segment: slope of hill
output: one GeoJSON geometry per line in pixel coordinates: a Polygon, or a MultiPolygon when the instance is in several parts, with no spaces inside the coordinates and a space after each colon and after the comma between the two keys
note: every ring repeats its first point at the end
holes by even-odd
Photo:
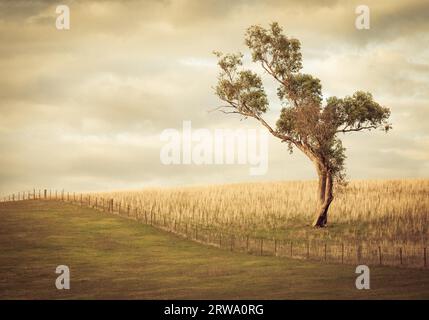
{"type": "Polygon", "coordinates": [[[415,270],[381,267],[371,267],[371,290],[356,290],[355,285],[355,266],[323,264],[272,257],[252,256],[205,246],[182,239],[176,236],[130,220],[62,202],[29,200],[25,201],[0,203],[0,299],[62,299],[67,298],[90,299],[98,298],[143,299],[298,299],[306,298],[329,299],[429,298],[429,270],[415,270]],[[55,268],[59,265],[68,265],[71,273],[71,290],[57,290],[55,286],[55,268]]]}

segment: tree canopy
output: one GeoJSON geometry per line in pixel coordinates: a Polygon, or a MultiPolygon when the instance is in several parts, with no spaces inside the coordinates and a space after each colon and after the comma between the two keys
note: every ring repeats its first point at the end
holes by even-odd
{"type": "Polygon", "coordinates": [[[217,96],[227,104],[219,109],[225,113],[231,113],[253,118],[259,121],[275,136],[287,143],[290,151],[295,147],[301,150],[314,162],[332,175],[336,179],[341,181],[344,177],[344,170],[345,150],[338,135],[344,133],[361,131],[381,128],[384,132],[392,128],[388,121],[390,114],[390,110],[374,101],[373,97],[369,92],[357,91],[352,95],[342,98],[330,97],[323,101],[321,81],[309,74],[301,73],[302,65],[301,45],[299,40],[285,36],[282,29],[275,21],[266,29],[260,26],[250,26],[245,35],[245,43],[250,51],[253,62],[259,63],[265,72],[269,74],[278,84],[277,95],[283,107],[275,127],[271,127],[261,116],[269,110],[269,102],[260,76],[251,70],[243,68],[243,57],[242,53],[234,54],[225,54],[215,51],[220,69],[216,91],[217,96]]]}

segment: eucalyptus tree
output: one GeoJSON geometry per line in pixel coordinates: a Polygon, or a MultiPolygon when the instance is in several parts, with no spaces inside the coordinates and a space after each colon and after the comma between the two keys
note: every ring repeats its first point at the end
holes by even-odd
{"type": "Polygon", "coordinates": [[[250,50],[253,62],[260,64],[262,68],[278,84],[277,95],[282,106],[279,117],[275,126],[270,125],[263,117],[269,108],[269,102],[260,76],[251,70],[243,68],[243,54],[225,54],[215,51],[220,69],[215,93],[225,104],[216,109],[228,114],[236,114],[259,121],[274,136],[286,144],[291,154],[295,148],[305,154],[315,166],[318,176],[318,204],[313,226],[322,227],[327,225],[329,207],[334,198],[334,184],[345,182],[345,150],[339,137],[340,134],[376,129],[387,131],[392,128],[389,122],[390,110],[374,101],[371,93],[360,91],[344,98],[330,97],[323,100],[320,80],[309,74],[302,73],[302,58],[300,41],[285,35],[278,23],[272,23],[268,29],[258,26],[252,26],[247,29],[245,36],[245,43],[250,50]]]}

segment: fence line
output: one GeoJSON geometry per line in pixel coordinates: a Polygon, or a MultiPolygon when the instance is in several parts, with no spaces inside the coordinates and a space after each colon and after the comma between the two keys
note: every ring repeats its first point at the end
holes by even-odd
{"type": "Polygon", "coordinates": [[[206,225],[185,221],[178,221],[152,211],[143,210],[136,206],[109,198],[73,193],[55,190],[55,193],[48,189],[40,190],[33,189],[32,191],[26,191],[4,197],[0,202],[11,202],[29,200],[48,200],[61,201],[97,210],[106,213],[128,218],[180,236],[193,241],[231,251],[242,252],[255,255],[285,257],[296,259],[318,261],[327,263],[348,264],[359,264],[416,268],[427,268],[427,245],[393,244],[385,246],[372,242],[358,242],[354,243],[319,241],[321,240],[300,240],[254,237],[248,234],[238,234],[216,230],[206,225]]]}

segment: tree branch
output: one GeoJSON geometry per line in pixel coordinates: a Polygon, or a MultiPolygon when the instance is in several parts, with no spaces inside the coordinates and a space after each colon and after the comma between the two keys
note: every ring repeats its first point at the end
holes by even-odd
{"type": "Polygon", "coordinates": [[[282,142],[291,142],[295,144],[296,142],[290,137],[286,135],[284,135],[277,131],[272,128],[261,116],[255,115],[256,116],[252,116],[256,119],[264,126],[265,126],[272,135],[282,140],[282,142]]]}
{"type": "Polygon", "coordinates": [[[372,129],[376,129],[379,127],[375,125],[371,125],[369,126],[365,126],[357,128],[354,128],[346,129],[347,127],[344,128],[336,131],[336,133],[343,133],[352,132],[356,132],[364,130],[372,129]]]}
{"type": "Polygon", "coordinates": [[[225,114],[239,114],[243,115],[245,114],[238,112],[240,111],[232,111],[218,110],[221,112],[225,114]]]}
{"type": "Polygon", "coordinates": [[[270,63],[264,59],[262,59],[261,64],[264,70],[269,74],[277,81],[281,84],[285,86],[286,84],[284,81],[279,78],[272,68],[270,63]]]}
{"type": "Polygon", "coordinates": [[[207,112],[211,113],[212,112],[216,111],[220,111],[224,108],[234,108],[234,107],[230,105],[227,105],[223,106],[219,106],[209,110],[207,112]]]}
{"type": "Polygon", "coordinates": [[[254,118],[260,122],[263,126],[267,128],[270,133],[274,136],[282,140],[282,142],[291,142],[295,144],[296,144],[296,142],[293,138],[283,134],[273,129],[261,116],[256,114],[250,110],[245,105],[243,106],[248,112],[242,111],[244,110],[239,110],[235,103],[231,101],[224,101],[231,105],[225,106],[221,106],[214,109],[226,114],[238,114],[242,115],[246,117],[250,117],[254,118]],[[237,111],[226,111],[221,109],[225,107],[226,108],[232,108],[236,110],[237,111]]]}

